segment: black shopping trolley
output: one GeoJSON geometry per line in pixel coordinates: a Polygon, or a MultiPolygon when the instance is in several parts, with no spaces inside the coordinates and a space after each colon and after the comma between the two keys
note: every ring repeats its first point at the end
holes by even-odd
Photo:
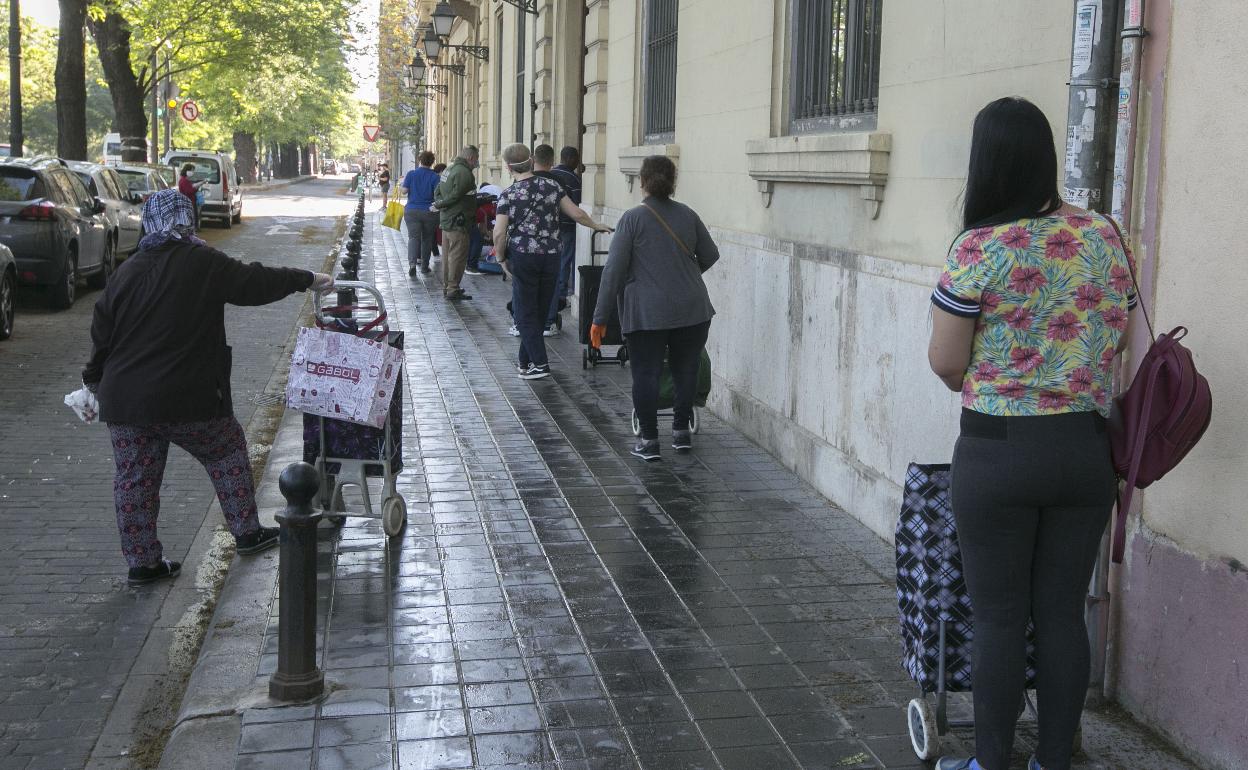
{"type": "Polygon", "coordinates": [[[595,264],[595,257],[606,254],[607,250],[597,249],[597,237],[603,233],[596,231],[591,236],[591,264],[581,266],[577,269],[580,277],[579,303],[578,307],[580,340],[583,347],[582,365],[584,369],[603,363],[625,365],[628,360],[628,352],[621,330],[618,311],[612,313],[606,324],[606,333],[602,341],[602,348],[594,348],[591,343],[590,330],[597,303],[604,266],[595,264]],[[613,349],[611,357],[607,357],[604,352],[609,348],[613,349]]]}
{"type": "MultiPolygon", "coordinates": [[[[403,531],[407,522],[407,503],[396,490],[397,475],[402,469],[402,398],[405,367],[401,363],[384,425],[380,428],[304,413],[304,461],[313,464],[318,472],[323,507],[332,521],[339,522],[346,516],[380,519],[386,536],[394,537],[403,531]],[[348,511],[343,501],[343,489],[349,486],[358,487],[363,503],[363,511],[348,511]],[[380,512],[375,511],[371,499],[368,479],[382,478],[382,497],[380,512]]],[[[342,291],[341,297],[363,293],[371,296],[372,304],[359,304],[357,300],[322,308],[322,294],[314,294],[315,319],[319,328],[370,338],[402,350],[404,346],[404,333],[390,330],[384,301],[377,287],[362,282],[338,281],[335,286],[342,291]]]]}

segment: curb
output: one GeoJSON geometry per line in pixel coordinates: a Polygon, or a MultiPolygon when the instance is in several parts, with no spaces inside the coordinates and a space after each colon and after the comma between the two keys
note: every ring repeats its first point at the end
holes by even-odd
{"type": "Polygon", "coordinates": [[[241,187],[244,192],[262,192],[277,188],[284,187],[310,180],[319,179],[317,175],[304,175],[289,179],[285,179],[262,183],[245,183],[241,187]]]}
{"type": "MultiPolygon", "coordinates": [[[[244,709],[283,705],[268,698],[267,681],[256,677],[276,589],[279,562],[277,549],[255,558],[234,557],[182,700],[182,705],[158,767],[164,770],[227,770],[235,765],[244,709]]],[[[276,481],[288,463],[302,461],[302,413],[287,409],[278,430],[256,496],[262,523],[272,524],[274,514],[285,506],[276,481]]]]}

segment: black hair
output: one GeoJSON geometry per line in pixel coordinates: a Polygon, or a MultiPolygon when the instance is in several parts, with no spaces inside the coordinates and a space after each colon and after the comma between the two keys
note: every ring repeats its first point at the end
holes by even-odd
{"type": "Polygon", "coordinates": [[[532,156],[535,162],[539,165],[548,167],[553,165],[555,155],[553,147],[547,144],[540,144],[534,150],[532,156]]]}
{"type": "Polygon", "coordinates": [[[560,152],[560,161],[562,165],[574,167],[580,163],[580,151],[574,146],[564,146],[560,152]]]}
{"type": "Polygon", "coordinates": [[[447,164],[443,163],[438,163],[440,164],[435,165],[432,170],[437,173],[441,173],[443,171],[447,168],[447,164]]]}
{"type": "Polygon", "coordinates": [[[432,166],[435,160],[435,156],[433,152],[426,150],[419,154],[418,161],[421,166],[428,167],[432,166]]]}
{"type": "Polygon", "coordinates": [[[665,156],[656,155],[645,158],[640,169],[640,179],[643,190],[647,195],[662,199],[670,198],[674,192],[677,176],[677,168],[671,159],[665,156]]]}
{"type": "Polygon", "coordinates": [[[995,225],[1014,220],[1049,215],[1063,204],[1058,188],[1056,153],[1052,129],[1044,113],[1030,101],[1020,97],[1007,97],[991,102],[979,112],[974,123],[963,210],[963,228],[968,229],[995,225]]]}

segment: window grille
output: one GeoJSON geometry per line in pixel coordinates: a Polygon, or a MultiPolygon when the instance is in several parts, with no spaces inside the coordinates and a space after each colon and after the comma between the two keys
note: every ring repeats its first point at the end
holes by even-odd
{"type": "Polygon", "coordinates": [[[878,107],[882,0],[793,0],[793,90],[791,116],[796,130],[816,130],[841,125],[840,118],[874,115],[878,107]]]}
{"type": "Polygon", "coordinates": [[[646,141],[662,141],[673,137],[675,129],[676,79],[679,4],[678,0],[647,0],[645,26],[645,79],[644,132],[646,141]]]}
{"type": "Polygon", "coordinates": [[[525,117],[527,106],[527,101],[525,97],[526,37],[526,13],[522,11],[517,11],[516,62],[515,109],[515,143],[525,143],[525,117]]]}

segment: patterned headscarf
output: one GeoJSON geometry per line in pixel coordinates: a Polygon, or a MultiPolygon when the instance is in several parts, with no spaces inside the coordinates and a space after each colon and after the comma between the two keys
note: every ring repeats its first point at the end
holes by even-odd
{"type": "Polygon", "coordinates": [[[206,243],[194,235],[195,212],[193,202],[177,190],[170,189],[156,192],[147,198],[142,211],[142,226],[146,234],[139,243],[140,250],[153,250],[172,240],[201,245],[206,243]]]}

